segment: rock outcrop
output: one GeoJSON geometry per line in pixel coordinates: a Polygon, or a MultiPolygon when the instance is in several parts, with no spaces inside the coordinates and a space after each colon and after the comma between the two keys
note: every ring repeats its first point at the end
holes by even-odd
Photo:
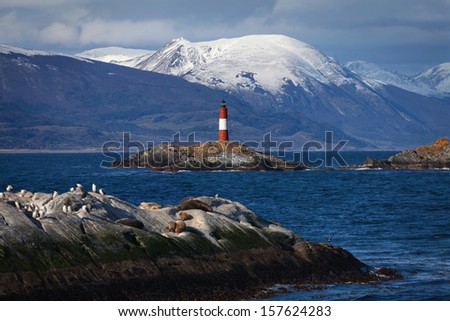
{"type": "Polygon", "coordinates": [[[152,147],[146,150],[130,156],[122,160],[117,160],[112,163],[112,167],[141,167],[150,168],[155,171],[177,171],[181,170],[200,171],[229,170],[252,171],[281,170],[298,170],[307,168],[303,163],[297,162],[289,162],[265,153],[259,152],[249,147],[236,142],[221,141],[185,146],[169,144],[164,144],[152,147]]]}
{"type": "Polygon", "coordinates": [[[413,150],[406,150],[401,152],[386,159],[372,159],[368,158],[362,167],[373,168],[400,169],[433,169],[450,168],[450,140],[444,138],[440,138],[428,146],[421,146],[413,150]]]}
{"type": "Polygon", "coordinates": [[[244,298],[262,287],[284,282],[293,283],[366,281],[383,278],[343,249],[329,244],[308,242],[280,225],[263,219],[238,202],[220,198],[204,197],[186,199],[178,206],[139,207],[110,195],[86,192],[81,186],[76,190],[60,194],[33,193],[25,191],[15,193],[11,190],[0,195],[0,299],[5,300],[182,300],[205,299],[235,299],[244,298]],[[174,222],[173,230],[166,228],[174,222]]]}

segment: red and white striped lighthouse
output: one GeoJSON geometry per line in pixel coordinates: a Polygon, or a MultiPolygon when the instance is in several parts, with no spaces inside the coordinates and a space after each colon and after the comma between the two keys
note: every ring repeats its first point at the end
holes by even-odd
{"type": "Polygon", "coordinates": [[[224,100],[223,99],[220,107],[219,110],[219,123],[218,140],[221,141],[228,141],[229,137],[228,138],[227,119],[227,109],[226,104],[224,100]]]}

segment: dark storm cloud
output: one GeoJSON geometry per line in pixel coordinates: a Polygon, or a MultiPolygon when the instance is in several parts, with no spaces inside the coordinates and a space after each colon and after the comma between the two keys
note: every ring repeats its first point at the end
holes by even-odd
{"type": "Polygon", "coordinates": [[[94,47],[114,45],[129,47],[156,49],[173,38],[182,36],[192,41],[210,40],[225,37],[233,37],[257,33],[276,33],[288,35],[306,42],[343,62],[358,59],[394,66],[406,65],[422,68],[450,60],[450,0],[384,0],[372,1],[350,0],[239,0],[217,1],[193,0],[189,1],[161,0],[144,1],[140,0],[80,0],[0,0],[0,42],[25,47],[75,52],[94,47]]]}

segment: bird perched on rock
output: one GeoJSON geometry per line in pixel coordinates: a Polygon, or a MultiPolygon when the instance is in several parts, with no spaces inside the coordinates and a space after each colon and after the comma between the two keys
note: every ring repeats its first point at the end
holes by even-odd
{"type": "Polygon", "coordinates": [[[99,192],[101,195],[106,195],[105,191],[102,189],[100,189],[99,192]]]}
{"type": "Polygon", "coordinates": [[[54,191],[52,197],[54,201],[56,199],[58,195],[58,192],[56,191],[54,191]]]}
{"type": "Polygon", "coordinates": [[[39,219],[41,219],[45,218],[46,210],[46,209],[44,206],[43,208],[39,210],[39,219]]]}
{"type": "Polygon", "coordinates": [[[68,211],[67,206],[68,205],[63,205],[62,209],[63,213],[67,214],[68,211]]]}
{"type": "Polygon", "coordinates": [[[22,189],[19,194],[19,196],[24,197],[27,192],[25,189],[22,189]]]}
{"type": "Polygon", "coordinates": [[[11,192],[13,190],[13,186],[12,185],[8,185],[6,188],[7,193],[8,192],[11,192]]]}
{"type": "Polygon", "coordinates": [[[71,193],[75,192],[75,187],[71,187],[69,191],[73,192],[71,193]]]}
{"type": "Polygon", "coordinates": [[[92,192],[95,193],[97,192],[97,187],[95,183],[92,183],[92,192]]]}
{"type": "Polygon", "coordinates": [[[86,205],[83,205],[81,209],[76,213],[78,217],[83,218],[88,216],[89,214],[89,212],[86,205]]]}

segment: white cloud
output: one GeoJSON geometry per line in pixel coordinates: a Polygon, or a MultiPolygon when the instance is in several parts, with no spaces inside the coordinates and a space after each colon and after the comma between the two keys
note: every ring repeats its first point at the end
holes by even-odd
{"type": "Polygon", "coordinates": [[[80,26],[81,31],[79,40],[82,45],[99,44],[105,45],[109,44],[132,45],[137,43],[148,44],[156,42],[166,42],[167,40],[177,36],[177,33],[174,28],[174,23],[169,20],[152,20],[134,21],[128,20],[114,21],[110,21],[99,19],[88,21],[81,24],[80,26]]]}
{"type": "Polygon", "coordinates": [[[10,12],[0,17],[0,43],[7,44],[15,44],[17,45],[24,41],[27,41],[34,36],[33,26],[29,23],[20,21],[16,12],[10,12]]]}
{"type": "Polygon", "coordinates": [[[50,25],[46,27],[39,31],[39,36],[41,40],[45,43],[50,44],[62,44],[66,45],[75,44],[79,42],[79,37],[78,33],[77,28],[59,22],[55,22],[50,25]]]}

